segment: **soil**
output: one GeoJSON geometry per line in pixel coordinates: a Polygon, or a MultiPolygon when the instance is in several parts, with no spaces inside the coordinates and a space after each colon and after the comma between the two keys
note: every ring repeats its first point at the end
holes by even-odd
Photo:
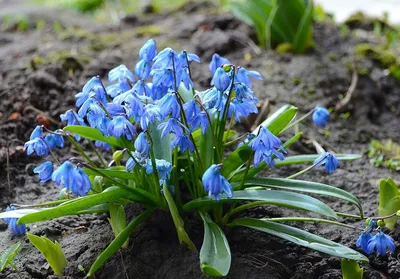
{"type": "MultiPolygon", "coordinates": [[[[318,104],[333,108],[350,86],[352,73],[348,66],[353,59],[353,48],[357,43],[378,41],[373,32],[363,32],[364,36],[355,36],[355,30],[345,37],[333,23],[315,24],[314,29],[315,48],[300,56],[264,51],[260,53],[249,41],[255,37],[249,27],[208,3],[185,4],[179,11],[161,14],[129,15],[117,26],[108,23],[100,24],[69,11],[46,8],[25,8],[20,1],[2,0],[0,16],[24,13],[28,21],[28,31],[22,32],[10,27],[0,32],[0,205],[2,212],[9,203],[28,204],[57,199],[59,190],[53,183],[39,184],[31,169],[40,163],[40,158],[26,156],[22,148],[36,124],[47,124],[53,129],[60,128],[59,115],[74,105],[74,94],[79,92],[86,80],[97,74],[103,77],[112,68],[122,63],[132,68],[137,59],[137,50],[150,37],[156,39],[159,49],[168,46],[179,50],[184,48],[199,55],[204,63],[191,68],[198,88],[209,87],[210,75],[206,66],[214,51],[225,56],[233,63],[260,72],[265,80],[253,82],[254,90],[261,101],[269,101],[271,112],[287,102],[296,105],[303,114],[318,104]],[[35,25],[40,18],[46,23],[45,29],[38,30],[35,25]],[[62,26],[62,31],[56,31],[56,26],[62,26]]],[[[322,170],[314,170],[300,178],[334,185],[353,193],[361,200],[366,216],[374,216],[378,207],[378,179],[390,177],[400,182],[399,173],[372,166],[365,154],[371,139],[400,139],[399,119],[400,111],[400,84],[380,67],[367,59],[358,63],[369,69],[368,74],[360,76],[352,100],[346,109],[347,114],[333,114],[327,129],[316,129],[309,120],[301,128],[309,138],[316,140],[327,149],[342,153],[363,153],[362,159],[343,163],[333,175],[325,176],[322,170]]],[[[298,278],[341,279],[340,260],[287,242],[259,232],[236,228],[225,230],[232,252],[232,266],[228,278],[269,278],[273,279],[298,278]]],[[[120,250],[96,273],[96,278],[204,278],[199,267],[198,254],[189,251],[179,244],[171,218],[167,213],[159,211],[131,235],[129,248],[120,250]]],[[[29,225],[30,233],[43,235],[60,242],[68,261],[64,278],[80,278],[86,276],[80,267],[87,271],[100,252],[114,237],[105,215],[86,215],[77,217],[67,217],[29,225]]],[[[24,278],[54,278],[42,255],[30,245],[26,237],[12,237],[5,223],[0,221],[0,251],[19,239],[23,243],[15,262],[24,278]]],[[[364,264],[364,278],[400,278],[400,265],[397,252],[393,255],[382,257],[370,256],[370,264],[364,264]]],[[[348,229],[317,224],[293,224],[309,231],[356,249],[355,244],[358,234],[348,229]]],[[[267,206],[252,209],[245,215],[255,217],[293,215],[293,211],[267,206]]],[[[188,222],[188,231],[197,248],[201,247],[203,232],[202,226],[194,221],[188,222]]],[[[356,214],[356,210],[345,202],[324,198],[335,211],[356,214]]],[[[314,147],[304,140],[289,149],[289,154],[315,153],[314,147]]],[[[267,176],[288,176],[305,166],[293,166],[266,172],[267,176]]],[[[65,159],[78,155],[68,146],[56,154],[65,159]]],[[[14,270],[8,268],[0,274],[0,279],[18,278],[14,270]]],[[[132,205],[127,208],[128,219],[141,212],[140,206],[132,205]]],[[[347,223],[362,226],[362,222],[346,219],[347,223]]],[[[397,241],[400,231],[396,229],[391,234],[397,241]]]]}

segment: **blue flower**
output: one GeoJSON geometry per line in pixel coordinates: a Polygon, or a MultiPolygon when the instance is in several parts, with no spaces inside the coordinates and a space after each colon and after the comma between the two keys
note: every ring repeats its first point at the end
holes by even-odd
{"type": "Polygon", "coordinates": [[[150,145],[147,139],[147,137],[145,133],[143,132],[141,132],[136,139],[134,144],[135,150],[135,156],[136,154],[139,159],[140,157],[140,161],[144,159],[148,158],[150,151],[150,145]]]}
{"type": "Polygon", "coordinates": [[[49,149],[45,142],[43,138],[35,138],[29,141],[24,144],[24,148],[27,152],[27,155],[31,155],[35,151],[38,156],[47,156],[49,152],[49,149]]]}
{"type": "Polygon", "coordinates": [[[313,121],[317,127],[324,127],[326,126],[328,121],[329,121],[330,115],[328,110],[327,109],[320,106],[316,106],[312,116],[313,121]]]}
{"type": "Polygon", "coordinates": [[[93,96],[94,97],[99,101],[103,103],[104,105],[107,101],[106,94],[103,84],[98,76],[90,79],[84,86],[81,92],[75,95],[76,99],[77,97],[76,106],[78,107],[80,106],[90,98],[93,96]]]}
{"type": "Polygon", "coordinates": [[[148,125],[154,123],[157,118],[160,122],[162,117],[159,106],[152,104],[148,104],[144,106],[143,113],[140,118],[140,124],[143,130],[145,131],[148,129],[148,125]]]}
{"type": "Polygon", "coordinates": [[[229,60],[223,57],[216,53],[214,54],[213,55],[211,61],[209,65],[209,68],[210,72],[214,74],[217,68],[218,68],[225,64],[231,64],[229,60]]]}
{"type": "Polygon", "coordinates": [[[368,243],[371,238],[372,238],[372,234],[371,233],[367,233],[363,232],[364,233],[361,233],[356,242],[356,246],[362,249],[365,253],[369,253],[368,247],[368,243]]]}
{"type": "Polygon", "coordinates": [[[202,134],[204,135],[206,132],[209,124],[209,120],[206,112],[205,111],[201,111],[192,121],[191,120],[188,124],[192,126],[191,129],[191,131],[193,131],[199,127],[201,126],[202,134]]]}
{"type": "Polygon", "coordinates": [[[108,151],[111,149],[111,145],[108,143],[100,141],[95,141],[95,146],[103,150],[108,151]]]}
{"type": "Polygon", "coordinates": [[[182,136],[183,134],[183,128],[187,129],[180,121],[175,118],[171,118],[166,122],[164,122],[158,125],[157,129],[160,130],[162,130],[161,136],[162,138],[166,136],[169,133],[173,133],[177,136],[182,136]]]}
{"type": "MultiPolygon", "coordinates": [[[[19,236],[25,234],[26,230],[26,228],[25,224],[17,225],[18,218],[4,218],[3,220],[8,224],[11,231],[13,235],[19,236]]],[[[6,212],[15,210],[17,209],[13,206],[10,206],[6,208],[6,212]]]]}
{"type": "Polygon", "coordinates": [[[52,162],[48,161],[46,161],[46,162],[37,167],[33,169],[33,172],[38,174],[38,178],[40,179],[40,183],[42,183],[46,182],[51,179],[54,168],[52,162]]]}
{"type": "Polygon", "coordinates": [[[52,179],[58,186],[63,185],[67,190],[72,192],[75,195],[84,196],[90,191],[91,185],[89,178],[80,168],[74,167],[70,161],[66,161],[55,171],[53,172],[52,179]]]}
{"type": "Polygon", "coordinates": [[[187,136],[183,134],[184,135],[176,135],[174,139],[171,144],[171,148],[172,150],[175,146],[179,146],[180,150],[182,153],[186,151],[188,149],[191,154],[194,150],[194,145],[192,141],[187,136]]]}
{"type": "Polygon", "coordinates": [[[238,100],[249,99],[256,99],[254,96],[254,92],[244,83],[242,83],[238,82],[240,83],[235,83],[234,88],[234,89],[236,93],[236,97],[238,100]]]}
{"type": "Polygon", "coordinates": [[[78,112],[78,115],[82,118],[86,116],[89,123],[91,127],[98,127],[100,126],[102,122],[104,117],[106,117],[105,111],[103,109],[99,104],[98,101],[92,98],[90,98],[85,101],[81,107],[78,112]]]}
{"type": "Polygon", "coordinates": [[[177,73],[177,83],[178,83],[182,82],[186,88],[188,90],[194,87],[192,80],[190,78],[189,71],[187,67],[182,67],[177,73]]]}
{"type": "Polygon", "coordinates": [[[120,115],[125,113],[124,107],[121,105],[113,103],[107,103],[106,105],[106,109],[107,111],[112,117],[120,115]]]}
{"type": "Polygon", "coordinates": [[[60,130],[58,130],[55,132],[59,134],[58,135],[51,133],[50,133],[46,135],[44,140],[46,141],[50,149],[52,150],[57,147],[62,148],[64,147],[64,139],[62,135],[61,134],[60,130]]]}
{"type": "Polygon", "coordinates": [[[135,129],[130,121],[124,116],[115,116],[109,123],[107,129],[108,135],[113,136],[117,138],[121,137],[123,134],[129,140],[133,139],[132,138],[136,133],[135,129]]]}
{"type": "Polygon", "coordinates": [[[194,99],[193,99],[183,105],[184,110],[185,112],[186,118],[190,124],[198,115],[200,112],[200,110],[194,99]]]}
{"type": "Polygon", "coordinates": [[[165,96],[166,93],[168,92],[169,88],[161,84],[157,86],[152,85],[151,88],[151,93],[150,97],[154,100],[158,100],[165,96]]]}
{"type": "Polygon", "coordinates": [[[138,96],[143,95],[151,97],[152,93],[152,89],[149,86],[149,85],[142,80],[138,80],[133,87],[133,89],[137,94],[138,96]]]}
{"type": "Polygon", "coordinates": [[[136,163],[136,162],[133,158],[129,158],[126,163],[126,170],[129,172],[135,167],[136,163]]]}
{"type": "Polygon", "coordinates": [[[213,88],[208,90],[201,94],[202,96],[202,102],[203,106],[207,109],[210,109],[214,108],[217,110],[221,110],[219,109],[223,108],[224,94],[220,91],[213,87],[213,88]]]}
{"type": "Polygon", "coordinates": [[[184,50],[180,52],[180,53],[177,57],[176,63],[175,65],[176,69],[174,70],[178,71],[183,68],[188,68],[188,62],[195,61],[195,62],[200,63],[200,59],[197,55],[192,53],[188,53],[188,52],[184,50]]]}
{"type": "Polygon", "coordinates": [[[205,191],[208,192],[210,199],[213,194],[215,198],[215,199],[219,201],[220,199],[220,194],[225,193],[230,199],[233,195],[232,188],[228,181],[221,175],[220,174],[220,170],[222,166],[223,165],[219,165],[213,164],[206,170],[202,177],[202,181],[204,188],[205,191]]]}
{"type": "Polygon", "coordinates": [[[150,75],[154,78],[152,79],[153,85],[153,86],[157,87],[161,85],[162,85],[168,88],[173,88],[174,86],[174,74],[172,69],[170,68],[163,68],[161,69],[153,69],[150,73],[150,75]]]}
{"type": "Polygon", "coordinates": [[[253,135],[255,134],[249,133],[251,134],[248,134],[244,141],[243,141],[238,144],[238,148],[242,147],[244,144],[248,143],[257,136],[253,135]]]}
{"type": "Polygon", "coordinates": [[[371,254],[376,248],[377,254],[382,256],[386,254],[386,250],[388,249],[393,253],[395,249],[395,246],[393,238],[388,235],[383,233],[384,232],[378,232],[376,235],[371,238],[368,242],[367,251],[368,249],[367,254],[371,254]]]}
{"type": "Polygon", "coordinates": [[[149,62],[145,60],[140,60],[135,66],[135,70],[134,68],[135,73],[141,80],[145,80],[145,79],[149,78],[150,75],[151,67],[149,62]]]}
{"type": "Polygon", "coordinates": [[[223,92],[228,88],[231,83],[231,79],[229,75],[225,71],[224,69],[220,67],[215,72],[213,78],[211,82],[211,85],[215,86],[216,89],[222,92],[223,92]]]}
{"type": "Polygon", "coordinates": [[[65,113],[60,115],[60,117],[61,121],[65,121],[67,122],[67,126],[76,125],[86,126],[83,119],[74,111],[71,109],[70,109],[65,112],[65,113]]]}
{"type": "Polygon", "coordinates": [[[39,126],[36,126],[34,130],[32,132],[30,136],[30,140],[34,140],[34,139],[43,137],[43,134],[42,127],[38,125],[39,126]]]}
{"type": "Polygon", "coordinates": [[[175,62],[177,57],[177,53],[172,49],[170,48],[166,48],[160,52],[154,57],[153,62],[154,62],[153,65],[152,69],[159,69],[172,68],[173,62],[174,61],[175,62]]]}
{"type": "Polygon", "coordinates": [[[139,58],[142,60],[149,62],[153,60],[156,55],[157,52],[156,45],[155,41],[153,39],[149,39],[142,47],[139,51],[139,58]]]}
{"type": "Polygon", "coordinates": [[[171,113],[172,113],[172,117],[177,118],[179,118],[181,109],[179,104],[175,93],[167,93],[166,95],[159,100],[156,101],[156,104],[160,107],[160,111],[163,116],[165,117],[171,113]]]}
{"type": "Polygon", "coordinates": [[[132,84],[135,80],[135,79],[133,75],[129,69],[124,65],[119,65],[119,66],[111,70],[108,74],[108,82],[111,83],[115,82],[116,81],[121,82],[126,81],[130,81],[132,84]]]}
{"type": "Polygon", "coordinates": [[[235,75],[235,81],[238,82],[244,83],[249,88],[251,88],[251,84],[249,76],[255,78],[259,80],[261,80],[263,79],[261,75],[261,74],[256,71],[250,71],[242,67],[238,67],[237,73],[235,75]]]}
{"type": "Polygon", "coordinates": [[[318,167],[325,164],[325,171],[327,174],[331,174],[332,173],[336,170],[339,165],[339,162],[337,158],[332,154],[328,152],[324,152],[320,154],[320,155],[314,162],[317,168],[318,167]]]}
{"type": "Polygon", "coordinates": [[[252,113],[258,113],[258,110],[256,106],[257,100],[258,99],[245,99],[239,100],[235,97],[231,103],[230,102],[228,117],[232,117],[231,116],[233,112],[235,119],[239,124],[242,117],[247,117],[252,113]]]}
{"type": "MultiPolygon", "coordinates": [[[[170,178],[171,168],[172,170],[172,164],[169,162],[165,160],[161,159],[162,160],[157,159],[155,160],[156,164],[156,170],[158,171],[159,179],[159,184],[162,185],[164,184],[165,180],[170,178]]],[[[152,174],[153,172],[153,168],[152,163],[150,159],[148,159],[144,167],[145,167],[147,175],[148,174],[152,174]]]]}
{"type": "Polygon", "coordinates": [[[130,90],[120,95],[113,99],[113,103],[119,105],[123,104],[129,118],[131,117],[135,117],[135,119],[139,118],[142,114],[144,105],[139,97],[133,89],[130,90]]]}
{"type": "Polygon", "coordinates": [[[271,133],[268,129],[261,126],[258,135],[250,142],[248,146],[252,148],[255,152],[254,157],[254,164],[257,168],[263,160],[269,167],[274,167],[275,163],[272,156],[275,155],[279,160],[284,160],[284,156],[283,153],[286,153],[282,146],[281,140],[271,133]]]}

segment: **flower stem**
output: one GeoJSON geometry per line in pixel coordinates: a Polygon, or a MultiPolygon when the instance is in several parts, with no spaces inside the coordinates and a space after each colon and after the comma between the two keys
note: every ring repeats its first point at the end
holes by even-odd
{"type": "Polygon", "coordinates": [[[325,223],[344,227],[356,230],[364,231],[364,228],[360,228],[350,225],[335,221],[323,219],[316,218],[298,217],[281,217],[277,218],[264,218],[260,220],[264,220],[274,222],[308,222],[325,223]]]}
{"type": "Polygon", "coordinates": [[[94,144],[89,140],[88,139],[89,143],[89,144],[99,159],[103,167],[103,168],[107,168],[107,165],[104,160],[100,154],[97,150],[94,144]]]}
{"type": "Polygon", "coordinates": [[[279,134],[281,134],[286,131],[295,126],[309,116],[315,111],[315,108],[314,108],[308,112],[297,120],[291,123],[282,130],[279,134]]]}
{"type": "Polygon", "coordinates": [[[84,158],[85,156],[85,158],[92,167],[97,168],[97,166],[90,158],[85,152],[79,145],[70,135],[66,135],[67,138],[71,143],[84,158]]]}
{"type": "Polygon", "coordinates": [[[292,179],[305,173],[310,170],[314,168],[324,160],[326,159],[328,155],[326,155],[317,162],[316,162],[312,165],[294,174],[290,176],[286,177],[286,179],[292,179]]]}

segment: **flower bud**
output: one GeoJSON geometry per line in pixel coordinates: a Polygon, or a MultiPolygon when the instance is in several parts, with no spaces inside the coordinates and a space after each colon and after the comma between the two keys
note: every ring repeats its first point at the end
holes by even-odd
{"type": "Polygon", "coordinates": [[[120,163],[123,158],[124,155],[122,151],[120,150],[118,150],[114,152],[113,156],[113,160],[118,164],[120,163]]]}
{"type": "Polygon", "coordinates": [[[386,223],[384,220],[378,220],[377,223],[378,226],[381,227],[385,227],[386,223]]]}

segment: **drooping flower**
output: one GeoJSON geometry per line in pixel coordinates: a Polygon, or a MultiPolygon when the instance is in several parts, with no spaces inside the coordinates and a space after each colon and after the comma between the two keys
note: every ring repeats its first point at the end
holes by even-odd
{"type": "Polygon", "coordinates": [[[356,246],[362,249],[365,253],[369,253],[368,247],[368,243],[373,236],[371,233],[367,233],[363,232],[364,233],[361,233],[356,242],[356,246]]]}
{"type": "Polygon", "coordinates": [[[133,87],[133,89],[139,96],[143,95],[151,97],[152,91],[150,87],[147,83],[142,80],[138,80],[133,87]]]}
{"type": "Polygon", "coordinates": [[[107,111],[112,117],[120,115],[125,113],[124,107],[121,105],[114,103],[107,103],[106,105],[106,109],[107,111]]]}
{"type": "MultiPolygon", "coordinates": [[[[170,178],[171,168],[172,170],[172,164],[169,162],[165,160],[161,159],[162,160],[157,159],[155,160],[156,164],[156,169],[158,173],[159,177],[159,184],[162,185],[164,184],[165,180],[170,178]]],[[[149,158],[146,162],[145,167],[147,175],[148,174],[152,174],[153,172],[153,168],[152,163],[150,159],[149,158]]]]}
{"type": "Polygon", "coordinates": [[[158,130],[162,130],[161,137],[164,138],[167,134],[172,133],[176,135],[177,136],[182,136],[183,134],[183,130],[184,128],[187,129],[180,121],[175,118],[170,118],[169,120],[160,124],[157,128],[158,130]]]}
{"type": "Polygon", "coordinates": [[[244,100],[251,99],[255,99],[254,94],[254,92],[244,83],[239,82],[234,84],[234,89],[236,93],[236,99],[241,100],[246,99],[244,100]]]}
{"type": "Polygon", "coordinates": [[[136,161],[132,158],[131,157],[127,160],[126,165],[126,170],[129,172],[135,167],[136,163],[136,161]]]}
{"type": "Polygon", "coordinates": [[[206,110],[215,108],[218,112],[221,108],[223,108],[223,103],[226,98],[224,98],[224,94],[220,91],[214,87],[202,93],[201,92],[201,97],[203,106],[204,106],[206,110]]]}
{"type": "Polygon", "coordinates": [[[257,100],[258,99],[245,99],[239,100],[235,97],[231,102],[229,106],[228,117],[232,117],[231,116],[233,112],[235,119],[238,123],[240,123],[240,119],[244,117],[248,117],[251,113],[258,113],[258,110],[256,106],[257,100]]]}
{"type": "Polygon", "coordinates": [[[395,249],[395,246],[393,238],[388,235],[383,233],[384,232],[379,232],[369,240],[367,248],[368,252],[366,253],[371,254],[376,248],[377,254],[382,256],[386,254],[387,249],[388,249],[393,253],[395,249]]]}
{"type": "Polygon", "coordinates": [[[61,121],[65,121],[67,122],[67,126],[76,125],[86,126],[83,119],[74,111],[71,109],[70,109],[65,112],[65,113],[60,115],[60,117],[61,121]]]}
{"type": "Polygon", "coordinates": [[[133,89],[130,90],[120,95],[113,99],[113,103],[115,104],[122,105],[123,103],[123,106],[129,118],[134,117],[135,117],[135,119],[139,118],[142,114],[144,105],[139,97],[133,89]]]}
{"type": "Polygon", "coordinates": [[[187,135],[183,134],[178,136],[175,136],[175,137],[171,144],[171,149],[175,148],[175,146],[179,146],[180,150],[182,153],[186,151],[188,149],[191,154],[194,150],[194,145],[187,135]]]}
{"type": "Polygon", "coordinates": [[[40,137],[36,138],[35,138],[29,141],[24,144],[24,150],[26,150],[28,156],[35,152],[39,156],[47,156],[49,153],[49,149],[45,142],[44,143],[44,139],[40,137]]]}
{"type": "Polygon", "coordinates": [[[95,128],[100,126],[104,117],[106,117],[105,111],[103,109],[99,104],[98,101],[92,98],[90,98],[85,101],[81,107],[78,112],[78,115],[82,118],[86,116],[87,120],[89,123],[91,127],[95,128]]]}
{"type": "Polygon", "coordinates": [[[213,55],[211,61],[209,65],[209,68],[210,72],[214,74],[217,68],[218,68],[225,64],[231,64],[229,60],[223,57],[216,53],[214,54],[213,55]]]}
{"type": "Polygon", "coordinates": [[[135,69],[134,70],[136,75],[142,80],[149,78],[151,69],[151,66],[149,62],[145,60],[141,60],[135,65],[135,69]]]}
{"type": "Polygon", "coordinates": [[[135,150],[135,154],[139,159],[140,157],[140,161],[149,157],[150,149],[150,145],[147,139],[147,137],[145,133],[143,132],[141,132],[136,139],[134,144],[135,150]]]}
{"type": "MultiPolygon", "coordinates": [[[[10,230],[13,235],[19,236],[25,234],[26,230],[26,228],[25,224],[17,225],[18,218],[5,218],[3,219],[9,226],[10,230]]],[[[15,210],[17,209],[13,206],[10,206],[6,208],[6,212],[15,210]]]]}
{"type": "Polygon", "coordinates": [[[53,162],[47,161],[46,162],[40,165],[33,169],[33,172],[38,174],[38,178],[40,179],[40,183],[44,183],[50,180],[52,176],[54,168],[52,163],[53,162]]]}
{"type": "Polygon", "coordinates": [[[220,194],[225,193],[229,199],[233,196],[232,188],[231,186],[224,176],[221,175],[220,172],[222,165],[218,165],[214,164],[207,169],[203,175],[202,180],[203,185],[206,192],[208,192],[210,199],[213,194],[215,198],[215,199],[219,201],[220,199],[220,194]]]}
{"type": "Polygon", "coordinates": [[[339,165],[339,162],[337,158],[332,154],[328,152],[324,152],[320,154],[320,155],[314,162],[317,168],[318,167],[322,165],[325,165],[325,171],[327,174],[331,174],[332,173],[336,170],[339,165]]]}
{"type": "Polygon", "coordinates": [[[99,101],[104,104],[107,102],[106,93],[103,85],[99,77],[98,76],[91,78],[84,86],[81,92],[77,93],[75,96],[77,99],[76,103],[76,107],[79,107],[90,98],[93,96],[94,97],[99,101]]]}
{"type": "Polygon", "coordinates": [[[250,142],[248,146],[252,148],[255,152],[254,159],[254,164],[257,168],[263,160],[269,167],[274,167],[275,164],[273,156],[274,154],[279,160],[284,160],[284,153],[286,153],[279,138],[272,134],[268,129],[261,126],[258,135],[250,142]]]}
{"type": "Polygon", "coordinates": [[[135,129],[131,122],[124,116],[115,116],[109,123],[107,129],[108,135],[113,136],[117,138],[121,137],[123,135],[129,140],[133,139],[132,138],[136,133],[135,129]]]}
{"type": "Polygon", "coordinates": [[[135,80],[135,79],[133,75],[129,69],[124,65],[122,64],[117,67],[113,68],[108,74],[108,82],[111,83],[112,83],[116,81],[122,82],[120,81],[130,81],[132,84],[135,80]]]}
{"type": "Polygon", "coordinates": [[[38,138],[43,137],[43,134],[42,127],[38,125],[39,126],[36,126],[34,130],[32,132],[30,136],[30,140],[32,140],[38,138]]]}
{"type": "Polygon", "coordinates": [[[148,104],[144,106],[143,113],[140,118],[140,124],[143,130],[145,131],[148,129],[148,125],[154,123],[157,118],[160,122],[162,118],[162,115],[160,111],[160,107],[156,105],[152,104],[148,104]]]}
{"type": "MultiPolygon", "coordinates": [[[[172,68],[162,68],[160,69],[155,69],[151,70],[150,74],[153,78],[152,80],[153,86],[157,87],[161,85],[162,85],[168,88],[173,88],[174,86],[174,81],[175,79],[174,74],[172,68]]],[[[178,86],[178,84],[175,85],[178,86]]]]}
{"type": "Polygon", "coordinates": [[[228,88],[231,83],[231,79],[229,75],[225,71],[224,69],[220,67],[215,72],[213,78],[211,82],[211,85],[215,86],[216,89],[222,92],[223,92],[228,88]]]}
{"type": "Polygon", "coordinates": [[[83,170],[77,167],[74,167],[70,161],[65,161],[59,168],[53,172],[52,179],[58,186],[63,185],[67,190],[72,192],[75,195],[84,196],[90,191],[91,185],[89,178],[83,171],[83,170]]]}
{"type": "Polygon", "coordinates": [[[180,106],[179,104],[175,93],[167,93],[166,95],[159,100],[156,101],[156,103],[160,108],[160,110],[161,114],[165,117],[171,113],[173,118],[179,118],[180,112],[180,106]]]}
{"type": "Polygon", "coordinates": [[[244,144],[248,143],[257,136],[251,133],[247,135],[244,141],[242,141],[238,144],[238,148],[242,147],[244,144]]]}
{"type": "Polygon", "coordinates": [[[153,39],[149,39],[141,48],[139,51],[139,58],[142,60],[149,62],[153,60],[156,55],[157,51],[156,48],[156,44],[154,40],[153,39]]]}
{"type": "Polygon", "coordinates": [[[316,126],[321,127],[325,127],[327,124],[329,120],[330,116],[329,111],[325,108],[317,105],[312,115],[313,122],[314,122],[316,126]]]}
{"type": "Polygon", "coordinates": [[[250,71],[242,67],[238,67],[238,69],[235,75],[235,81],[243,83],[249,88],[251,88],[251,87],[250,77],[257,78],[255,79],[261,80],[263,79],[261,75],[261,74],[256,71],[250,71]]]}
{"type": "Polygon", "coordinates": [[[201,111],[194,119],[187,124],[191,125],[191,129],[189,130],[193,131],[199,127],[201,127],[202,134],[204,135],[206,132],[209,124],[209,120],[206,112],[205,111],[201,111]]]}
{"type": "Polygon", "coordinates": [[[58,134],[51,133],[47,134],[44,139],[47,143],[51,150],[52,150],[57,147],[62,148],[64,147],[64,139],[62,135],[60,130],[57,130],[56,133],[58,134]]]}
{"type": "Polygon", "coordinates": [[[177,57],[177,53],[171,48],[166,48],[160,52],[155,56],[153,60],[153,64],[152,69],[164,69],[168,68],[172,69],[173,64],[173,60],[175,62],[177,57]]]}

